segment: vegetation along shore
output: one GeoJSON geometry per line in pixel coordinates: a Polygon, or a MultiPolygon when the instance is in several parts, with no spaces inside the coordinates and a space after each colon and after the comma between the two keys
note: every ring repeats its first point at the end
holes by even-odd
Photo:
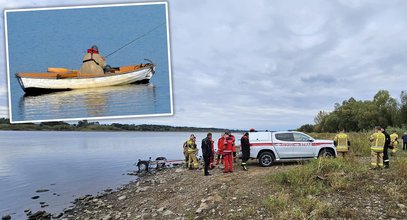
{"type": "MultiPolygon", "coordinates": [[[[25,123],[11,124],[9,119],[5,118],[0,118],[0,130],[10,130],[33,131],[155,131],[159,132],[163,131],[172,132],[206,132],[210,131],[215,132],[223,132],[227,129],[219,128],[203,128],[199,127],[177,126],[160,125],[144,124],[139,125],[131,124],[122,124],[118,123],[106,124],[101,124],[98,122],[91,122],[84,120],[72,124],[60,121],[52,122],[30,123],[25,123]]],[[[231,131],[236,132],[241,130],[232,129],[231,131]]]]}

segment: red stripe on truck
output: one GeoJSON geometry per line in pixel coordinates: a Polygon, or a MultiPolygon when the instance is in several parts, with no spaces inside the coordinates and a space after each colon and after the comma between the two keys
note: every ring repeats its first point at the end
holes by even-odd
{"type": "Polygon", "coordinates": [[[251,143],[250,145],[251,147],[266,146],[299,146],[318,146],[326,144],[332,144],[328,142],[324,143],[320,143],[302,142],[291,142],[289,143],[251,143]]]}
{"type": "Polygon", "coordinates": [[[274,144],[272,143],[251,143],[250,145],[251,147],[260,146],[271,146],[274,144]]]}

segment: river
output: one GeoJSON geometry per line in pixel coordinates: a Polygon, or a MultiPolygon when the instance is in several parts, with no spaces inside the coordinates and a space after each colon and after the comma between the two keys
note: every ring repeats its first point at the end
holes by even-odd
{"type": "MultiPolygon", "coordinates": [[[[168,159],[183,159],[182,144],[189,136],[190,132],[71,132],[27,131],[0,131],[0,215],[12,213],[12,219],[25,219],[24,209],[30,209],[34,211],[40,210],[40,201],[50,205],[43,209],[49,212],[58,213],[70,206],[72,201],[81,195],[90,194],[95,194],[109,188],[115,189],[137,178],[134,176],[122,175],[128,172],[136,170],[135,162],[139,159],[148,159],[151,155],[153,159],[159,156],[164,156],[168,159]],[[37,189],[49,189],[50,191],[36,194],[37,189]],[[37,195],[41,198],[34,200],[30,198],[37,195]]],[[[196,133],[198,144],[205,137],[206,133],[196,133]]],[[[214,134],[214,139],[218,138],[220,134],[214,134]]]]}

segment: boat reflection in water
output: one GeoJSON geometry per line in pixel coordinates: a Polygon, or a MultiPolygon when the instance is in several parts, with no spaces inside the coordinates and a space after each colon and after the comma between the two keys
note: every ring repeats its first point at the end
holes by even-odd
{"type": "Polygon", "coordinates": [[[84,89],[58,92],[34,96],[21,96],[19,106],[23,120],[69,119],[78,118],[96,117],[117,116],[124,116],[150,114],[157,114],[156,87],[151,83],[146,84],[133,84],[129,85],[84,89]]]}

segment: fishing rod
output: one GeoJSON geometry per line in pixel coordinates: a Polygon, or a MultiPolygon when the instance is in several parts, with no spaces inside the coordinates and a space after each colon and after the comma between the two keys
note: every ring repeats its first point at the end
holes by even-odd
{"type": "Polygon", "coordinates": [[[112,55],[117,52],[133,43],[141,38],[142,38],[152,32],[157,29],[161,26],[167,23],[165,22],[163,22],[142,35],[125,44],[119,48],[105,56],[106,58],[112,55]]]}

